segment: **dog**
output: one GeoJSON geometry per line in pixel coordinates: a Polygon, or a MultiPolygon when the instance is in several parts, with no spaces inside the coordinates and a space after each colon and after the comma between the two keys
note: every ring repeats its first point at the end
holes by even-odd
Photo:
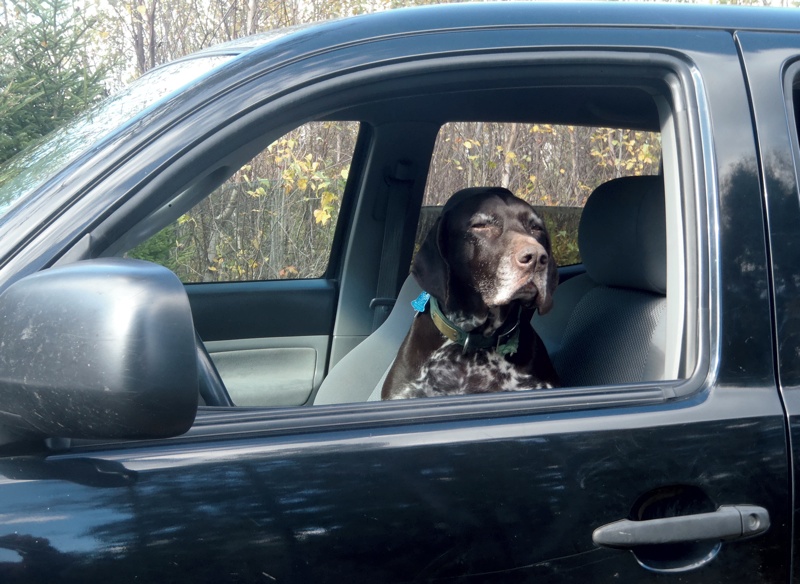
{"type": "Polygon", "coordinates": [[[551,309],[558,277],[556,264],[552,256],[549,236],[542,220],[530,205],[503,187],[482,187],[460,190],[451,197],[423,242],[413,262],[411,273],[424,291],[412,304],[418,312],[382,387],[381,396],[383,400],[550,388],[559,386],[558,378],[543,343],[530,324],[534,310],[543,315],[551,309]]]}

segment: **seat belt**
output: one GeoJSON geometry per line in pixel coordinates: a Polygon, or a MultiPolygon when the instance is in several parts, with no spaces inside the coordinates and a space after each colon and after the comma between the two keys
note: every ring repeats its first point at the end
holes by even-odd
{"type": "Polygon", "coordinates": [[[381,259],[376,290],[376,297],[371,300],[370,307],[373,311],[373,321],[372,328],[373,332],[385,321],[394,306],[398,289],[398,275],[402,244],[407,213],[415,176],[412,162],[400,161],[395,166],[394,174],[386,176],[388,186],[385,225],[381,259]]]}

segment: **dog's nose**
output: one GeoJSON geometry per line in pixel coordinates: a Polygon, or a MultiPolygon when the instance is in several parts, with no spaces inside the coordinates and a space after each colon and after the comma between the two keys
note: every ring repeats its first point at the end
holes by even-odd
{"type": "Polygon", "coordinates": [[[530,245],[518,250],[514,258],[518,266],[522,268],[535,270],[541,266],[545,266],[549,260],[548,254],[540,247],[530,245]]]}

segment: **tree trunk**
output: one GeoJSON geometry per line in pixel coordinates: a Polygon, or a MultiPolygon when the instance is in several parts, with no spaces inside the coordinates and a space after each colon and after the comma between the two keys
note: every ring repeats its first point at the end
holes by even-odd
{"type": "Polygon", "coordinates": [[[130,6],[132,23],[132,39],[136,56],[137,66],[137,70],[140,76],[147,71],[147,64],[144,47],[145,47],[144,33],[143,16],[137,9],[136,2],[131,2],[130,6]]]}
{"type": "Polygon", "coordinates": [[[249,0],[248,3],[246,25],[246,31],[247,35],[254,35],[257,31],[257,11],[258,7],[257,4],[257,0],[249,0]]]}
{"type": "Polygon", "coordinates": [[[503,147],[503,152],[504,158],[501,177],[501,186],[505,188],[509,188],[511,178],[512,166],[512,157],[508,155],[512,154],[516,144],[518,130],[518,123],[513,123],[508,126],[508,134],[506,137],[503,147]]]}
{"type": "Polygon", "coordinates": [[[155,20],[156,16],[157,0],[153,0],[147,15],[147,19],[149,39],[148,51],[149,53],[149,68],[153,68],[157,65],[156,52],[156,39],[155,20]]]}

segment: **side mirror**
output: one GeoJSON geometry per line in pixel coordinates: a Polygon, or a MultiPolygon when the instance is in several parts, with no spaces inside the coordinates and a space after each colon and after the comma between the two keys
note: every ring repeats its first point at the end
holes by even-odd
{"type": "Polygon", "coordinates": [[[106,439],[134,439],[168,437],[184,433],[193,424],[198,402],[198,374],[193,321],[187,296],[180,280],[166,268],[143,261],[113,258],[84,261],[39,272],[15,282],[0,295],[0,427],[39,437],[106,439]]]}

